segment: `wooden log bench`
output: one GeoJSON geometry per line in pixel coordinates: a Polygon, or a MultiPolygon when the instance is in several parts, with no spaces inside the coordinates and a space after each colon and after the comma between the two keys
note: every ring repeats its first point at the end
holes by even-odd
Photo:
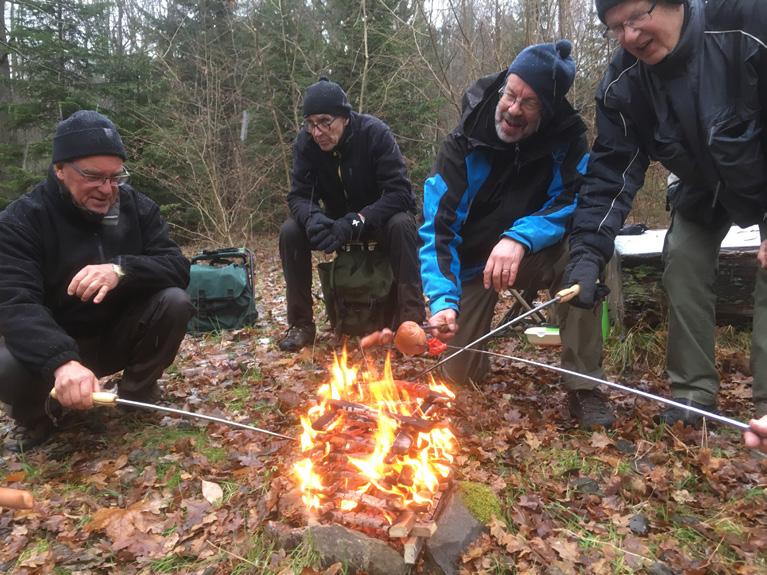
{"type": "MultiPolygon", "coordinates": [[[[666,229],[658,230],[648,230],[641,235],[616,237],[616,253],[609,263],[606,272],[606,281],[611,290],[608,301],[611,324],[624,331],[641,322],[649,327],[656,327],[665,321],[667,313],[667,304],[662,282],[663,265],[661,256],[666,229]]],[[[731,325],[741,328],[750,328],[753,315],[753,289],[758,263],[756,257],[760,243],[759,226],[742,229],[733,225],[723,241],[720,251],[719,271],[715,286],[717,297],[716,312],[718,325],[731,325]]]]}

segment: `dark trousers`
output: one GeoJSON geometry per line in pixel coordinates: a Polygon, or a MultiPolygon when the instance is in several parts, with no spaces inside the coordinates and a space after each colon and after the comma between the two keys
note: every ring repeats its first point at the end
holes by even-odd
{"type": "MultiPolygon", "coordinates": [[[[186,292],[179,288],[167,288],[133,304],[111,325],[105,326],[99,336],[77,339],[82,363],[100,377],[124,370],[123,378],[119,385],[119,391],[138,392],[154,385],[163,372],[174,360],[194,309],[186,292]]],[[[0,340],[0,401],[11,406],[10,416],[22,424],[33,421],[43,415],[45,399],[54,384],[33,374],[17,361],[6,346],[4,341],[0,340]]]]}
{"type": "MultiPolygon", "coordinates": [[[[366,235],[361,239],[377,241],[389,256],[396,286],[396,303],[393,327],[397,326],[403,321],[411,320],[420,323],[425,320],[425,310],[417,249],[419,242],[415,220],[412,214],[401,212],[391,217],[382,229],[366,235]]],[[[287,311],[289,326],[306,326],[314,323],[311,291],[312,277],[311,247],[304,228],[290,217],[280,228],[279,247],[287,291],[287,311]]]]}

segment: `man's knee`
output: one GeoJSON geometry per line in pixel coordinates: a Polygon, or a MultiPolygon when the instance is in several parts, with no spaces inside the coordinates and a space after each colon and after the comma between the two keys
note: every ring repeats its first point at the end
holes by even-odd
{"type": "Polygon", "coordinates": [[[171,287],[159,291],[152,299],[159,313],[156,315],[164,321],[170,320],[175,324],[182,324],[185,326],[194,314],[195,310],[190,298],[186,291],[177,287],[171,287]]]}
{"type": "Polygon", "coordinates": [[[398,212],[388,219],[385,225],[386,234],[413,234],[417,233],[415,222],[415,220],[412,214],[408,212],[398,212]]]}
{"type": "Polygon", "coordinates": [[[294,218],[288,218],[281,226],[279,233],[279,240],[281,245],[293,245],[299,242],[306,242],[306,234],[304,229],[294,218]]]}

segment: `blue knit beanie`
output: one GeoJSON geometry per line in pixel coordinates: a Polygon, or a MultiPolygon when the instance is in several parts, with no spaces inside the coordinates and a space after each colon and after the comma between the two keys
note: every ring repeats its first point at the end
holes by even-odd
{"type": "Polygon", "coordinates": [[[124,146],[116,127],[107,117],[95,111],[87,110],[81,110],[74,113],[58,124],[53,143],[53,163],[65,162],[83,157],[100,155],[117,156],[126,161],[127,156],[124,146]]]}
{"type": "Polygon", "coordinates": [[[321,77],[318,82],[311,85],[306,89],[303,100],[303,116],[306,117],[316,114],[329,114],[335,116],[349,117],[351,111],[351,107],[347,95],[339,85],[325,77],[321,77]]]}
{"type": "Polygon", "coordinates": [[[519,53],[507,70],[507,76],[512,73],[517,75],[533,89],[541,102],[546,117],[551,117],[555,108],[564,98],[573,83],[575,72],[575,62],[570,56],[572,49],[572,45],[570,41],[562,39],[555,43],[547,43],[530,46],[519,53]]]}

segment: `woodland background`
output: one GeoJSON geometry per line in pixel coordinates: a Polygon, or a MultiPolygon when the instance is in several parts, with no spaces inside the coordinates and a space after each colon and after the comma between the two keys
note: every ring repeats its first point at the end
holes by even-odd
{"type": "MultiPolygon", "coordinates": [[[[293,140],[301,124],[301,93],[324,74],[344,86],[356,111],[377,115],[391,126],[405,156],[418,197],[442,139],[457,123],[462,92],[477,78],[506,68],[516,54],[527,45],[566,37],[574,41],[578,75],[569,98],[593,126],[593,94],[615,46],[604,39],[591,0],[227,0],[0,0],[0,210],[43,177],[50,161],[51,138],[57,122],[78,109],[94,108],[108,115],[118,124],[129,151],[128,167],[135,186],[157,200],[181,241],[248,245],[258,233],[274,231],[285,216],[293,140]]],[[[657,166],[650,174],[632,217],[637,221],[664,226],[664,171],[657,166]]]]}

